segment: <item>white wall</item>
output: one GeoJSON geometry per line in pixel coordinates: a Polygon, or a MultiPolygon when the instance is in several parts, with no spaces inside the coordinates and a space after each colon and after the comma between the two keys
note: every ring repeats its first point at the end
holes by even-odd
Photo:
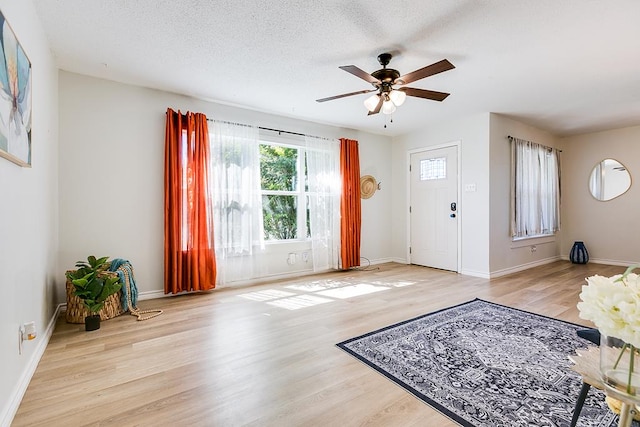
{"type": "MultiPolygon", "coordinates": [[[[391,240],[392,233],[397,233],[391,218],[393,209],[391,201],[396,189],[393,185],[390,159],[392,154],[390,138],[385,136],[360,133],[355,139],[359,140],[361,176],[366,175],[372,175],[380,185],[381,189],[376,191],[371,198],[361,200],[362,212],[361,256],[366,258],[375,263],[392,261],[391,240]]],[[[362,266],[366,268],[367,262],[362,259],[362,266]]]]}
{"type": "Polygon", "coordinates": [[[637,216],[640,208],[640,126],[636,126],[563,138],[560,143],[563,150],[562,157],[562,214],[563,236],[561,250],[563,257],[567,258],[573,242],[579,240],[584,241],[592,261],[611,264],[628,265],[640,262],[640,223],[637,216]],[[629,191],[617,198],[604,202],[594,199],[589,192],[588,180],[594,165],[606,158],[612,158],[621,162],[629,171],[632,183],[629,191]]]}
{"type": "Polygon", "coordinates": [[[489,173],[489,113],[482,113],[433,126],[410,134],[394,138],[392,151],[393,173],[392,226],[395,231],[393,235],[393,258],[407,263],[408,234],[407,229],[408,193],[408,151],[457,141],[461,143],[461,155],[460,182],[461,188],[468,184],[476,184],[476,192],[462,192],[458,205],[459,209],[458,216],[461,222],[461,273],[483,277],[489,277],[489,192],[490,188],[489,173]]]}
{"type": "MultiPolygon", "coordinates": [[[[510,236],[510,165],[511,153],[508,135],[552,147],[558,147],[558,138],[549,133],[498,114],[490,114],[490,179],[491,183],[490,200],[490,269],[492,278],[556,259],[558,258],[562,231],[553,238],[533,239],[513,243],[510,236]]],[[[560,158],[564,166],[566,157],[563,152],[560,158]]],[[[567,172],[563,169],[561,173],[563,182],[567,172]]]]}
{"type": "MultiPolygon", "coordinates": [[[[205,113],[208,118],[249,124],[332,138],[344,137],[359,140],[361,174],[371,174],[384,183],[392,181],[389,162],[391,141],[388,137],[298,120],[199,100],[171,93],[123,84],[61,71],[59,80],[60,100],[60,273],[90,254],[127,258],[134,266],[140,294],[153,294],[163,290],[163,170],[165,114],[167,107],[205,113]]],[[[391,258],[391,230],[389,224],[391,213],[391,187],[363,203],[362,256],[379,262],[391,258]]],[[[278,245],[270,246],[262,271],[268,275],[294,274],[311,270],[311,265],[300,262],[290,266],[286,261],[288,252],[305,250],[305,245],[278,245]]],[[[58,301],[64,301],[64,289],[61,283],[58,289],[58,301]]]]}
{"type": "Polygon", "coordinates": [[[31,1],[0,0],[0,8],[30,60],[32,67],[32,168],[22,168],[0,157],[0,286],[2,293],[0,300],[0,416],[0,425],[9,425],[47,340],[46,331],[56,307],[56,254],[58,237],[58,200],[57,163],[58,159],[57,72],[47,41],[31,1]],[[33,341],[25,343],[22,355],[18,352],[18,331],[21,324],[28,321],[35,321],[39,336],[33,341]]]}

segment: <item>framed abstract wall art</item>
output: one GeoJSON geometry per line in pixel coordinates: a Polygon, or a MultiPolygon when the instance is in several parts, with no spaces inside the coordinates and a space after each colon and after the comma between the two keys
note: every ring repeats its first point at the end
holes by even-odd
{"type": "Polygon", "coordinates": [[[31,64],[23,49],[1,11],[0,12],[0,156],[5,158],[21,166],[31,167],[31,89],[32,73],[31,64]]]}

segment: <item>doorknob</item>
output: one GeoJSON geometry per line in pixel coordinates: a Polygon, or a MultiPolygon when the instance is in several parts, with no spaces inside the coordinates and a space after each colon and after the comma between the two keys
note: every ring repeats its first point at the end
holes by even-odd
{"type": "Polygon", "coordinates": [[[451,219],[452,218],[455,218],[457,216],[455,215],[457,214],[454,213],[450,214],[451,219]]]}
{"type": "Polygon", "coordinates": [[[450,205],[450,210],[454,212],[457,210],[457,206],[456,202],[452,202],[450,205]]]}

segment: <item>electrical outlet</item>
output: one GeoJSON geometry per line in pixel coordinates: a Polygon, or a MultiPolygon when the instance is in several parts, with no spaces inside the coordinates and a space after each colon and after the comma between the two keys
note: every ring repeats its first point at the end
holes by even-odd
{"type": "Polygon", "coordinates": [[[307,252],[303,252],[302,254],[302,258],[303,262],[307,263],[309,258],[309,253],[307,252]]]}
{"type": "Polygon", "coordinates": [[[288,254],[287,263],[290,265],[292,265],[296,263],[297,261],[297,255],[294,253],[290,253],[288,254]]]}
{"type": "Polygon", "coordinates": [[[537,247],[534,245],[533,245],[530,247],[531,253],[535,253],[537,251],[537,247]]]}
{"type": "Polygon", "coordinates": [[[33,320],[22,325],[22,339],[25,340],[34,340],[36,337],[36,328],[35,323],[33,320]]]}

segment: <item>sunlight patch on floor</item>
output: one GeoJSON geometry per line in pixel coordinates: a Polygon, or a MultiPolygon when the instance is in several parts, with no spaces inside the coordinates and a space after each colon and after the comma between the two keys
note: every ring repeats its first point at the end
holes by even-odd
{"type": "Polygon", "coordinates": [[[376,285],[384,286],[401,287],[409,286],[417,284],[419,282],[413,281],[372,281],[371,284],[376,285]]]}
{"type": "Polygon", "coordinates": [[[256,301],[266,301],[281,298],[297,295],[295,293],[284,291],[272,289],[268,289],[266,290],[258,291],[245,294],[237,295],[240,297],[256,301]]]}
{"type": "Polygon", "coordinates": [[[268,304],[273,306],[290,310],[295,310],[322,304],[387,290],[394,288],[408,286],[418,283],[414,281],[373,281],[365,283],[358,283],[354,280],[347,281],[326,279],[307,282],[298,282],[283,287],[294,292],[275,289],[269,289],[238,295],[243,298],[268,304]]]}
{"type": "Polygon", "coordinates": [[[267,302],[267,304],[290,310],[295,310],[325,303],[331,302],[335,301],[334,300],[323,298],[313,295],[297,295],[299,296],[290,297],[267,302]]]}
{"type": "Polygon", "coordinates": [[[306,292],[315,292],[323,290],[336,288],[338,287],[351,285],[352,283],[348,282],[331,280],[320,280],[311,282],[299,283],[286,286],[284,288],[291,289],[306,292]]]}
{"type": "Polygon", "coordinates": [[[363,283],[359,284],[316,292],[320,295],[341,299],[345,299],[353,297],[372,293],[392,289],[388,287],[376,286],[370,284],[363,283]]]}

